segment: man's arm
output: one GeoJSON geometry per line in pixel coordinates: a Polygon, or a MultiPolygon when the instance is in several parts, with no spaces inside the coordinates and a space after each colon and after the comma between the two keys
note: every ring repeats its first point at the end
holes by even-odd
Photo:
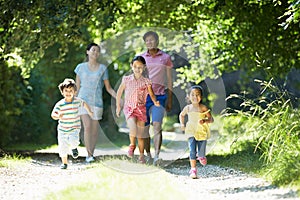
{"type": "Polygon", "coordinates": [[[168,92],[167,96],[168,95],[166,107],[166,111],[169,112],[171,110],[172,106],[172,99],[173,91],[172,93],[173,85],[172,72],[172,68],[167,67],[167,86],[168,92]]]}

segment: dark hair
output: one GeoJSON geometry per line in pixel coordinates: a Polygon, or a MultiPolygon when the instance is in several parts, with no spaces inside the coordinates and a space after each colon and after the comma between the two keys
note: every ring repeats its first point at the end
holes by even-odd
{"type": "MultiPolygon", "coordinates": [[[[93,42],[89,44],[88,44],[86,48],[87,52],[88,51],[94,46],[97,46],[100,50],[100,46],[97,44],[93,42]]],[[[88,56],[86,53],[86,61],[88,61],[88,56]]]]}
{"type": "MultiPolygon", "coordinates": [[[[145,65],[146,66],[146,62],[144,57],[142,56],[136,56],[132,59],[131,64],[132,64],[136,61],[138,61],[145,65]]],[[[142,74],[144,77],[148,78],[148,76],[149,76],[147,67],[145,67],[145,68],[142,74]]]]}
{"type": "Polygon", "coordinates": [[[77,87],[75,81],[73,79],[67,78],[61,83],[60,83],[58,87],[61,93],[63,93],[64,88],[74,88],[75,91],[77,91],[77,87]]]}
{"type": "Polygon", "coordinates": [[[145,33],[143,37],[144,42],[148,36],[152,35],[158,43],[159,39],[159,37],[157,33],[153,31],[149,31],[145,33]]]}
{"type": "Polygon", "coordinates": [[[193,89],[198,89],[196,90],[200,91],[202,97],[203,95],[203,88],[202,87],[198,85],[193,85],[195,86],[191,86],[189,90],[189,94],[193,89]]]}
{"type": "Polygon", "coordinates": [[[146,65],[146,62],[143,56],[136,56],[132,59],[131,63],[132,65],[134,61],[139,61],[145,65],[146,65]]]}

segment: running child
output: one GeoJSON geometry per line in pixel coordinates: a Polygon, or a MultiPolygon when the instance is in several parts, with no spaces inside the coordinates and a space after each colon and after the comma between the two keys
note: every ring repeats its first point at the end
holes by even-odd
{"type": "Polygon", "coordinates": [[[190,103],[184,107],[179,116],[180,124],[181,124],[181,128],[185,133],[188,137],[188,142],[190,154],[190,163],[191,169],[189,173],[191,178],[197,178],[196,160],[199,160],[200,164],[204,166],[207,164],[206,153],[206,148],[207,140],[210,136],[210,132],[208,123],[212,123],[214,120],[209,109],[205,105],[201,103],[203,94],[203,90],[200,86],[192,86],[189,90],[188,99],[190,103]],[[185,118],[186,114],[188,116],[188,120],[185,127],[185,118]]]}
{"type": "Polygon", "coordinates": [[[77,148],[79,144],[79,133],[81,128],[81,124],[80,117],[78,113],[79,108],[83,106],[87,110],[89,115],[93,117],[93,113],[90,108],[88,104],[81,99],[75,96],[77,89],[75,81],[72,79],[66,79],[61,83],[60,83],[58,87],[61,93],[64,98],[57,102],[54,107],[52,111],[51,116],[54,120],[58,120],[58,124],[57,129],[58,133],[57,138],[58,139],[59,155],[62,161],[61,169],[67,169],[68,162],[67,157],[70,148],[72,151],[72,156],[75,160],[78,156],[78,150],[77,148]]]}
{"type": "Polygon", "coordinates": [[[145,140],[144,132],[145,122],[147,121],[146,112],[146,99],[148,94],[149,94],[155,106],[160,106],[160,104],[157,100],[152,89],[152,84],[150,80],[147,76],[146,62],[143,56],[137,56],[132,59],[131,66],[133,73],[127,76],[124,76],[117,92],[116,101],[116,114],[118,118],[120,116],[121,106],[121,96],[125,90],[125,98],[123,111],[125,115],[128,126],[130,131],[129,135],[130,143],[128,153],[128,157],[132,158],[136,147],[136,139],[137,137],[139,152],[140,152],[139,161],[141,163],[145,163],[144,152],[144,138],[145,140]]]}

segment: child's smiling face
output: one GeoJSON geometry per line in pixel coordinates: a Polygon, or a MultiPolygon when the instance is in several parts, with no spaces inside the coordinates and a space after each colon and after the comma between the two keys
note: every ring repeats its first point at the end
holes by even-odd
{"type": "Polygon", "coordinates": [[[141,77],[145,67],[145,65],[141,62],[137,60],[135,61],[134,61],[132,65],[131,65],[133,73],[134,73],[135,78],[137,78],[141,77]]]}
{"type": "Polygon", "coordinates": [[[62,95],[64,96],[65,100],[65,101],[70,102],[73,100],[73,96],[74,97],[76,92],[74,88],[72,87],[66,88],[66,86],[63,90],[62,95]]]}
{"type": "Polygon", "coordinates": [[[189,98],[192,104],[193,103],[200,103],[202,98],[201,92],[197,89],[192,89],[190,93],[189,98]]]}

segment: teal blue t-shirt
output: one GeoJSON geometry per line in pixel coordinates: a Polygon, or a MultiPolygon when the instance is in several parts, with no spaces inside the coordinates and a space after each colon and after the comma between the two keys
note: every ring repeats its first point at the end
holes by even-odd
{"type": "Polygon", "coordinates": [[[105,65],[101,64],[100,65],[98,70],[97,71],[93,71],[89,70],[87,61],[86,63],[82,63],[78,64],[74,71],[79,77],[80,79],[80,88],[78,92],[78,97],[82,99],[90,106],[94,106],[98,107],[103,108],[103,103],[102,92],[104,84],[104,80],[108,80],[108,71],[105,65]]]}

